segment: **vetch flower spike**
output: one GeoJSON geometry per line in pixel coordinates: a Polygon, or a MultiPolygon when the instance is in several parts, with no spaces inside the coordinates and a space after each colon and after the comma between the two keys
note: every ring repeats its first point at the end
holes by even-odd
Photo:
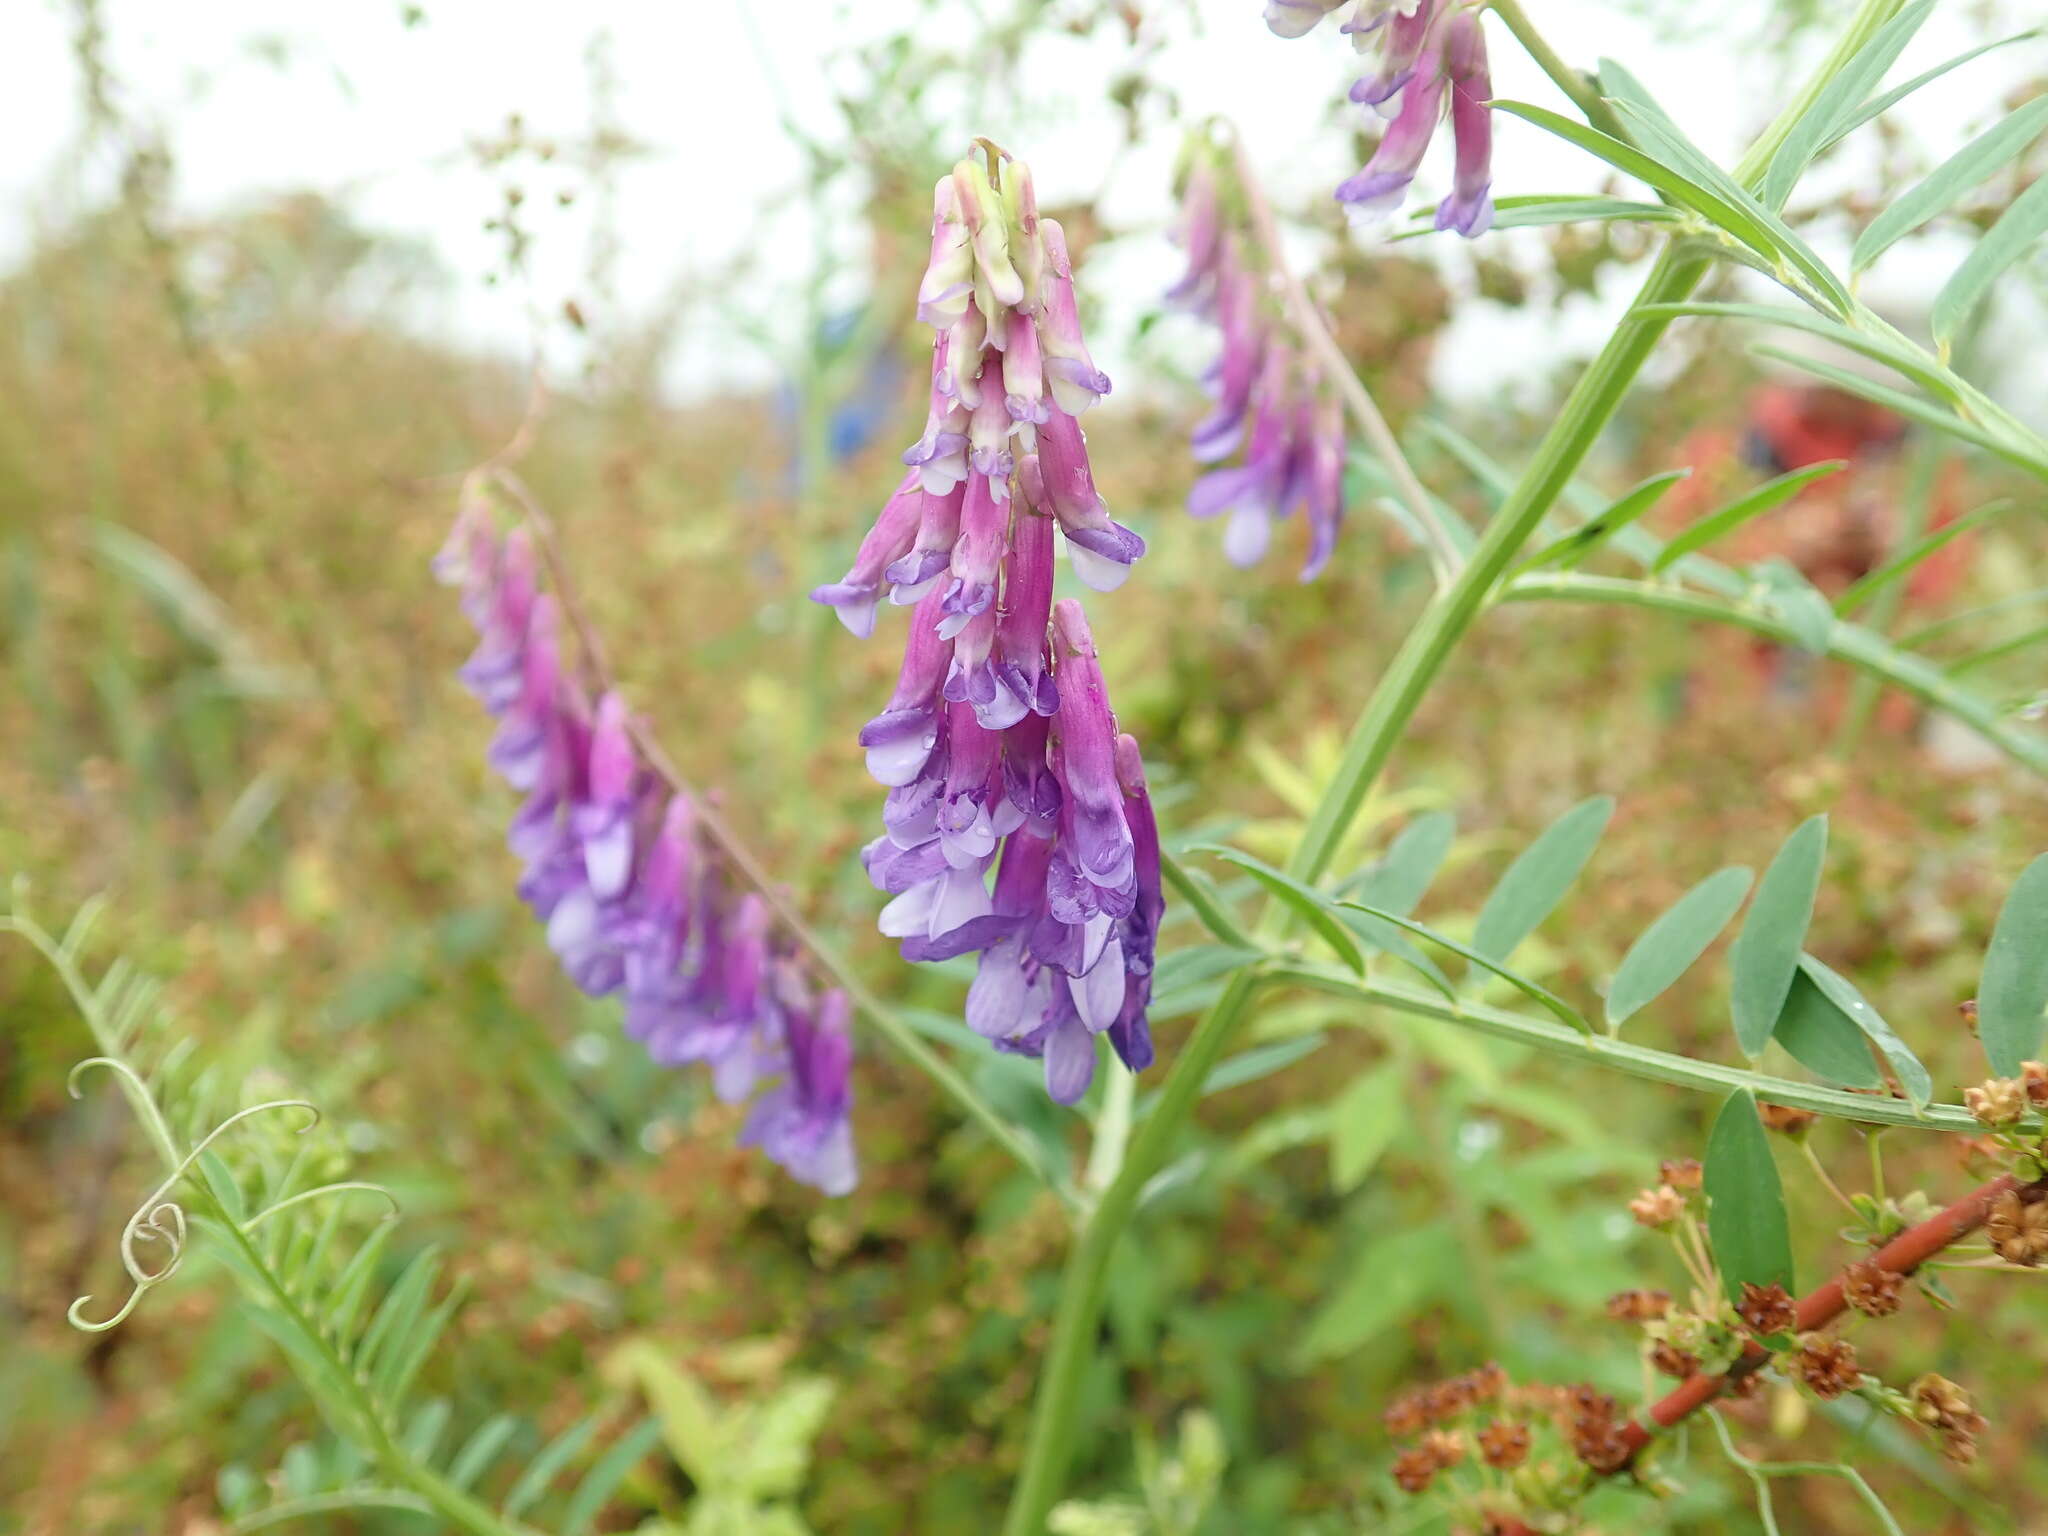
{"type": "MultiPolygon", "coordinates": [[[[932,255],[919,296],[919,316],[936,329],[927,431],[903,458],[910,471],[870,532],[845,579],[813,593],[865,635],[885,583],[895,604],[915,604],[898,683],[886,707],[860,733],[871,774],[887,787],[882,832],[860,855],[869,880],[887,899],[877,924],[915,962],[981,955],[965,1011],[970,1026],[1003,1050],[1042,1058],[1050,1096],[1072,1104],[1093,1081],[1099,1034],[1137,1071],[1153,1059],[1146,1013],[1162,901],[1158,842],[1135,740],[1118,734],[1095,646],[1078,602],[1053,603],[1057,529],[1080,581],[1100,591],[1120,585],[1145,548],[1142,538],[1112,520],[1096,485],[1078,415],[1110,391],[1083,338],[1070,254],[1057,221],[1039,218],[1027,167],[990,147],[988,167],[959,163],[935,192],[932,255]]],[[[760,1110],[763,1146],[781,1145],[768,1127],[805,1124],[787,1096],[760,1110]]],[[[790,1059],[805,1060],[803,1010],[784,1009],[790,1059]]]]}
{"type": "MultiPolygon", "coordinates": [[[[488,752],[489,764],[525,797],[511,822],[507,843],[524,866],[516,884],[570,981],[589,996],[622,995],[625,1029],[659,1066],[705,1063],[721,1100],[742,1102],[769,1079],[779,1083],[758,1100],[742,1136],[799,1179],[829,1194],[845,1194],[857,1181],[850,1120],[848,1002],[836,991],[814,1004],[760,893],[733,894],[725,870],[697,840],[697,807],[649,764],[624,699],[604,688],[593,705],[562,653],[560,601],[542,588],[534,541],[524,526],[498,536],[487,497],[467,486],[455,529],[434,567],[438,577],[462,588],[462,606],[481,636],[460,678],[499,722],[488,752]]],[[[898,487],[844,582],[822,591],[855,630],[871,625],[884,564],[909,541],[924,495],[911,475],[898,487]]],[[[935,696],[944,654],[934,648],[900,690],[905,721],[875,752],[886,762],[912,759],[931,726],[915,709],[935,696]]]]}

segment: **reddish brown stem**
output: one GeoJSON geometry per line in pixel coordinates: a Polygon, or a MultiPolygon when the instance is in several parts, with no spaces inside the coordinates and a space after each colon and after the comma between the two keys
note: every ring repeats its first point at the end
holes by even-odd
{"type": "MultiPolygon", "coordinates": [[[[2017,1178],[2005,1175],[1984,1184],[1929,1219],[1903,1231],[1874,1252],[1868,1261],[1896,1274],[1909,1275],[1931,1259],[1984,1224],[1994,1201],[2002,1194],[2020,1187],[2017,1178]]],[[[1698,1374],[1691,1376],[1649,1409],[1649,1425],[1634,1419],[1622,1429],[1632,1461],[1659,1429],[1670,1427],[1715,1399],[1729,1384],[1755,1372],[1771,1359],[1770,1351],[1751,1341],[1729,1371],[1718,1375],[1698,1374]]],[[[1846,1304],[1839,1275],[1800,1299],[1795,1310],[1797,1332],[1824,1328],[1844,1311],[1846,1304]]]]}

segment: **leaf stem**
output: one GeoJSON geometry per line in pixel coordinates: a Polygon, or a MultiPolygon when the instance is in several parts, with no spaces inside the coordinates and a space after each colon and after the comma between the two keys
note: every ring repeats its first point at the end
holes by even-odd
{"type": "MultiPolygon", "coordinates": [[[[1831,626],[1826,654],[1884,682],[1915,699],[1966,724],[2005,755],[2038,774],[2048,775],[2048,740],[2009,725],[1991,704],[1955,683],[1940,667],[1903,651],[1865,626],[1838,620],[1831,626]]],[[[1640,607],[1740,628],[1791,645],[1800,643],[1790,627],[1757,604],[1722,600],[1669,584],[1574,573],[1552,573],[1518,576],[1501,591],[1502,601],[1604,602],[1640,607]]]]}
{"type": "Polygon", "coordinates": [[[1902,1126],[1964,1134],[1980,1133],[1981,1125],[1959,1104],[1931,1104],[1918,1113],[1905,1101],[1769,1076],[1744,1068],[1706,1061],[1604,1036],[1586,1034],[1547,1018],[1354,976],[1347,969],[1276,958],[1264,967],[1269,978],[1419,1017],[1444,1022],[1635,1077],[1720,1096],[1745,1087],[1771,1102],[1861,1124],[1902,1126]]]}

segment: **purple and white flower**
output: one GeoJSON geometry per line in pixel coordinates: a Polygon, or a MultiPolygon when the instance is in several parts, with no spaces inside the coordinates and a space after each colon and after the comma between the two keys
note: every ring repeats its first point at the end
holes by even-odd
{"type": "MultiPolygon", "coordinates": [[[[589,996],[621,995],[626,1030],[659,1066],[704,1062],[720,1099],[740,1102],[771,1078],[781,1082],[758,1100],[742,1141],[759,1146],[798,1179],[836,1195],[854,1187],[845,997],[834,991],[812,1006],[791,957],[779,949],[769,907],[760,894],[733,895],[723,870],[696,838],[697,810],[686,795],[669,789],[644,756],[624,700],[607,690],[593,706],[562,657],[558,601],[542,589],[533,543],[523,526],[500,538],[481,490],[467,487],[462,511],[434,570],[442,580],[461,585],[463,610],[479,630],[479,644],[459,676],[498,721],[488,762],[523,797],[507,839],[523,867],[517,885],[569,980],[589,996]]],[[[853,629],[870,628],[884,566],[909,544],[925,496],[912,475],[899,489],[831,600],[853,629]]]]}
{"type": "Polygon", "coordinates": [[[887,787],[882,833],[861,855],[869,880],[887,897],[878,924],[912,962],[982,955],[967,1003],[968,1023],[1004,1050],[1044,1058],[1048,1091],[1063,1104],[1077,1101],[1092,1080],[1103,1033],[1135,1071],[1152,1060],[1145,1013],[1160,904],[1159,853],[1133,740],[1118,736],[1091,636],[1077,602],[1053,603],[1057,529],[1080,581],[1100,591],[1120,585],[1146,546],[1111,517],[1096,487],[1078,415],[1111,390],[1086,347],[1063,230],[1038,216],[1027,169],[999,156],[990,176],[963,161],[936,192],[932,257],[920,295],[920,316],[937,330],[926,434],[904,458],[914,472],[897,494],[922,496],[914,532],[894,500],[869,534],[846,579],[812,596],[866,622],[885,581],[895,603],[915,603],[896,691],[860,734],[871,774],[887,787]]]}

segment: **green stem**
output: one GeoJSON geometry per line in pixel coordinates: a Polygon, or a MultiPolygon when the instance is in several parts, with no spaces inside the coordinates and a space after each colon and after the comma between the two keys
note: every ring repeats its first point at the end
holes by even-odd
{"type": "Polygon", "coordinates": [[[1980,1133],[1982,1127],[1961,1105],[1933,1104],[1918,1112],[1906,1101],[1780,1078],[1602,1036],[1588,1036],[1553,1019],[1357,977],[1347,970],[1283,960],[1269,964],[1265,973],[1272,981],[1302,986],[1341,998],[1373,1004],[1418,1017],[1450,1024],[1630,1076],[1720,1096],[1745,1087],[1769,1102],[1863,1124],[1900,1126],[1964,1134],[1980,1133]]]}
{"type": "Polygon", "coordinates": [[[1026,1456],[1003,1529],[1005,1536],[1037,1536],[1063,1487],[1071,1456],[1078,1398],[1090,1362],[1098,1356],[1097,1331],[1112,1250],[1136,1210],[1142,1190],[1169,1150],[1258,985],[1261,975],[1255,967],[1237,971],[1212,1010],[1202,1019],[1178,1055],[1155,1109],[1136,1131],[1119,1174],[1100,1199],[1069,1257],[1034,1410],[1026,1456]]]}
{"type": "Polygon", "coordinates": [[[1581,111],[1591,125],[1610,136],[1626,142],[1632,141],[1619,117],[1608,105],[1589,76],[1566,63],[1536,29],[1517,0],[1491,0],[1490,6],[1537,65],[1581,111]]]}
{"type": "MultiPolygon", "coordinates": [[[[2014,761],[2048,777],[2048,739],[2015,728],[1978,695],[1959,687],[1942,668],[1902,651],[1866,627],[1837,620],[1830,632],[1827,654],[1964,723],[2014,761]]],[[[1715,598],[1672,585],[1571,573],[1522,576],[1509,583],[1500,596],[1507,601],[1603,602],[1632,606],[1734,626],[1789,645],[1799,641],[1787,626],[1759,606],[1715,598]]]]}
{"type": "Polygon", "coordinates": [[[1479,616],[1493,590],[1572,477],[1669,321],[1640,319],[1632,312],[1647,305],[1676,302],[1688,294],[1707,268],[1704,259],[1677,257],[1667,251],[1654,266],[1628,315],[1572,389],[1556,421],[1454,583],[1432,601],[1389,664],[1352,733],[1332,783],[1295,850],[1286,872],[1309,884],[1322,876],[1419,704],[1454,649],[1479,616]]]}

